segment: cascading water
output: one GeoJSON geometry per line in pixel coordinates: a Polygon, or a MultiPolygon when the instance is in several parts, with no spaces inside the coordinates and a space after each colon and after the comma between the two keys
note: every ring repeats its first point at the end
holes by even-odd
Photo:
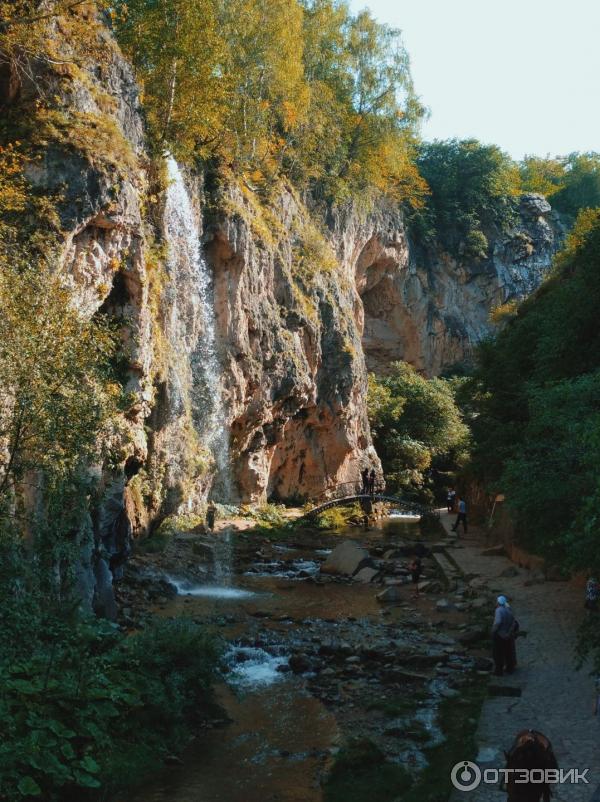
{"type": "Polygon", "coordinates": [[[197,306],[201,323],[202,330],[189,334],[192,375],[191,398],[194,422],[201,440],[212,452],[217,470],[217,477],[212,490],[213,497],[222,502],[232,502],[232,485],[230,464],[229,435],[222,389],[222,373],[217,347],[213,284],[211,273],[203,256],[199,227],[194,214],[190,196],[178,164],[172,156],[167,156],[169,184],[166,191],[165,224],[169,247],[168,259],[170,272],[177,276],[183,264],[194,285],[195,299],[186,299],[197,306]]]}

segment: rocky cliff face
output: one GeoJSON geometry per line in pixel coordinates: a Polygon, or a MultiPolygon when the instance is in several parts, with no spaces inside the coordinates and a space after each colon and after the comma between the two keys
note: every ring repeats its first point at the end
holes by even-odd
{"type": "Polygon", "coordinates": [[[421,248],[409,240],[401,220],[396,220],[386,235],[370,242],[368,251],[360,257],[361,271],[358,286],[364,308],[364,324],[363,345],[369,369],[384,374],[394,360],[406,360],[429,375],[437,375],[446,367],[469,358],[474,345],[491,332],[490,312],[496,307],[523,298],[539,285],[565,235],[565,228],[546,200],[540,195],[526,194],[520,199],[518,224],[505,235],[489,234],[489,257],[477,260],[457,259],[437,247],[421,248]]]}
{"type": "MultiPolygon", "coordinates": [[[[367,368],[384,373],[390,360],[405,359],[430,374],[466,357],[473,343],[487,332],[490,307],[525,294],[537,284],[548,266],[560,235],[543,198],[531,196],[522,199],[521,225],[506,238],[494,242],[490,259],[466,265],[438,252],[422,252],[411,245],[399,210],[382,203],[367,216],[351,209],[312,216],[290,186],[282,185],[267,203],[259,193],[233,179],[214,187],[200,175],[182,178],[211,282],[200,287],[198,267],[168,225],[165,167],[148,159],[138,92],[131,70],[105,30],[101,35],[104,58],[82,74],[47,80],[73,135],[49,141],[26,175],[35,189],[56,198],[62,237],[62,270],[75,291],[77,305],[88,315],[105,314],[117,324],[122,338],[118,368],[126,403],[109,436],[110,461],[95,467],[101,500],[93,519],[82,523],[81,593],[100,611],[112,612],[111,579],[129,550],[129,539],[165,515],[196,510],[209,493],[216,469],[211,429],[218,418],[228,425],[232,501],[313,498],[341,482],[354,481],[364,465],[380,469],[371,441],[365,403],[367,368]],[[222,369],[220,397],[207,398],[202,355],[210,324],[211,346],[222,369]],[[212,322],[203,310],[207,297],[215,308],[212,322]],[[207,424],[207,405],[220,407],[207,424]]],[[[35,95],[35,85],[22,89],[21,101],[35,95]]]]}

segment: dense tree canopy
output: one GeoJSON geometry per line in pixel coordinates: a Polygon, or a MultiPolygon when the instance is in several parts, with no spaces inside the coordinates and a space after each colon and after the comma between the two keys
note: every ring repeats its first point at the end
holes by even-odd
{"type": "Polygon", "coordinates": [[[473,473],[491,489],[505,493],[514,513],[518,537],[532,548],[577,568],[600,567],[600,552],[597,529],[600,500],[600,331],[597,312],[600,301],[600,210],[583,212],[555,268],[554,274],[521,307],[495,340],[480,347],[477,373],[467,387],[474,436],[473,473]]]}
{"type": "Polygon", "coordinates": [[[452,382],[442,379],[426,379],[407,363],[397,362],[389,376],[378,378],[371,374],[369,380],[368,410],[376,448],[381,459],[388,487],[395,491],[415,493],[427,500],[432,500],[433,481],[432,469],[447,471],[455,466],[460,452],[466,445],[468,432],[454,399],[454,388],[452,382]]]}
{"type": "Polygon", "coordinates": [[[600,207],[600,154],[592,152],[588,153],[572,153],[565,157],[547,158],[526,157],[520,167],[524,190],[539,192],[551,198],[551,203],[557,211],[574,218],[580,210],[600,207]]]}
{"type": "Polygon", "coordinates": [[[502,232],[515,220],[515,209],[513,199],[520,192],[520,181],[517,165],[496,146],[482,144],[476,140],[452,140],[423,143],[418,154],[417,165],[430,190],[425,209],[414,218],[414,228],[419,238],[426,243],[436,237],[444,248],[454,255],[470,258],[485,258],[488,245],[486,234],[502,232]]]}
{"type": "Polygon", "coordinates": [[[115,29],[122,45],[134,62],[144,89],[145,106],[156,143],[187,159],[216,156],[256,181],[283,174],[327,197],[344,198],[348,193],[367,192],[372,188],[417,206],[425,188],[412,159],[417,125],[422,111],[413,91],[408,58],[398,31],[376,22],[366,10],[353,17],[346,4],[328,0],[198,0],[120,0],[114,4],[115,29]]]}

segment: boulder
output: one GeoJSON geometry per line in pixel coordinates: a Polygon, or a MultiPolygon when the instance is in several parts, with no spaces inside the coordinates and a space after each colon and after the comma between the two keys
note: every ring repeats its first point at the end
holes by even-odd
{"type": "Polygon", "coordinates": [[[300,674],[308,672],[311,668],[311,664],[309,660],[304,655],[298,654],[293,654],[289,659],[289,666],[291,670],[294,674],[300,674]]]}
{"type": "Polygon", "coordinates": [[[402,594],[398,585],[391,585],[386,588],[376,596],[377,601],[381,603],[392,602],[396,602],[402,600],[402,594]]]}
{"type": "Polygon", "coordinates": [[[551,210],[551,206],[543,195],[536,193],[526,193],[521,196],[519,205],[521,214],[525,217],[531,217],[536,218],[548,214],[551,210]]]}
{"type": "Polygon", "coordinates": [[[368,552],[353,541],[347,540],[335,548],[327,558],[321,567],[321,573],[330,574],[339,574],[349,576],[353,576],[363,568],[372,566],[372,562],[368,552]]]}
{"type": "Polygon", "coordinates": [[[374,568],[366,566],[358,571],[354,576],[354,580],[364,583],[370,583],[376,580],[379,576],[379,571],[374,568]]]}

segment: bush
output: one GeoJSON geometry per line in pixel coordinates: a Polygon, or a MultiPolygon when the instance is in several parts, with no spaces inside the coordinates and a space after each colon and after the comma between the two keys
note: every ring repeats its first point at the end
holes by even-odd
{"type": "Polygon", "coordinates": [[[74,609],[46,611],[34,601],[14,597],[4,598],[0,620],[0,684],[4,690],[0,702],[0,724],[4,736],[0,746],[0,799],[13,800],[38,798],[54,802],[82,802],[96,800],[120,787],[140,780],[165,755],[184,746],[210,700],[210,687],[219,656],[218,644],[213,636],[187,619],[157,623],[142,633],[127,638],[111,623],[81,618],[74,609]]]}
{"type": "Polygon", "coordinates": [[[455,469],[460,462],[467,442],[468,432],[455,401],[455,388],[461,380],[428,379],[420,375],[408,364],[399,362],[394,364],[392,373],[385,377],[369,376],[368,411],[376,449],[381,458],[388,490],[416,497],[426,503],[432,503],[432,476],[455,469]]]}

